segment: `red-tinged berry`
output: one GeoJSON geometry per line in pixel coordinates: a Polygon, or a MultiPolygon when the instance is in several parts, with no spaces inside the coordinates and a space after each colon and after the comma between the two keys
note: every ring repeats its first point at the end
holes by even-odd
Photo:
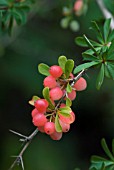
{"type": "Polygon", "coordinates": [[[57,86],[57,84],[56,79],[52,76],[47,76],[44,80],[44,84],[43,82],[44,86],[45,87],[53,88],[57,86]]]}
{"type": "Polygon", "coordinates": [[[44,126],[38,126],[38,130],[43,133],[46,132],[44,130],[44,126]]]}
{"type": "Polygon", "coordinates": [[[61,89],[59,88],[61,87],[56,87],[50,90],[50,98],[53,100],[59,100],[63,95],[63,93],[61,89]]]}
{"type": "Polygon", "coordinates": [[[60,108],[66,107],[66,104],[65,103],[61,103],[60,106],[60,108]]]}
{"type": "Polygon", "coordinates": [[[59,121],[62,128],[62,132],[68,132],[70,128],[70,124],[64,122],[60,120],[59,121]]]}
{"type": "Polygon", "coordinates": [[[38,110],[39,112],[44,113],[45,113],[47,108],[49,104],[48,104],[47,100],[43,99],[38,99],[40,100],[36,100],[34,104],[34,105],[38,110]]]}
{"type": "Polygon", "coordinates": [[[69,124],[73,123],[75,120],[75,116],[74,111],[73,113],[71,110],[70,115],[69,117],[62,116],[64,115],[59,114],[59,119],[63,122],[69,124]]]}
{"type": "Polygon", "coordinates": [[[60,140],[62,137],[62,132],[57,132],[55,131],[54,133],[49,136],[54,140],[60,140]]]}
{"type": "Polygon", "coordinates": [[[83,6],[83,0],[77,0],[74,5],[74,11],[77,12],[81,10],[83,6]]]}
{"type": "Polygon", "coordinates": [[[31,113],[32,117],[33,117],[38,114],[39,114],[38,110],[36,109],[37,108],[33,109],[31,113]]]}
{"type": "Polygon", "coordinates": [[[38,114],[34,116],[33,119],[33,124],[38,127],[39,126],[44,126],[47,121],[47,120],[44,114],[38,114]]]}
{"type": "Polygon", "coordinates": [[[46,134],[50,135],[55,132],[55,124],[52,122],[46,122],[44,126],[44,130],[46,134]]]}
{"type": "Polygon", "coordinates": [[[71,93],[68,93],[68,97],[70,100],[74,100],[76,97],[76,91],[74,90],[73,89],[71,93]]]}
{"type": "Polygon", "coordinates": [[[61,67],[56,65],[52,65],[54,66],[51,66],[49,71],[50,73],[53,77],[58,78],[62,75],[63,71],[61,67]]]}
{"type": "Polygon", "coordinates": [[[74,88],[78,91],[82,91],[86,89],[87,85],[87,84],[86,80],[82,77],[74,84],[74,88]]]}
{"type": "Polygon", "coordinates": [[[74,77],[74,76],[71,72],[70,74],[70,78],[73,79],[74,77]]]}

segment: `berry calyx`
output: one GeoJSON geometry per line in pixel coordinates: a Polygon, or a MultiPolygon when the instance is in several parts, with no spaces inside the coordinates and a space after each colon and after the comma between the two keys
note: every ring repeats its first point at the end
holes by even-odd
{"type": "Polygon", "coordinates": [[[33,124],[36,126],[44,126],[47,121],[47,120],[44,114],[38,114],[34,116],[33,119],[33,124]]]}
{"type": "Polygon", "coordinates": [[[40,100],[36,100],[34,104],[34,105],[38,110],[39,112],[44,113],[45,113],[48,106],[49,105],[46,99],[38,99],[40,100]]]}
{"type": "Polygon", "coordinates": [[[55,131],[54,133],[49,136],[54,140],[60,140],[62,137],[62,132],[57,132],[55,131]]]}
{"type": "Polygon", "coordinates": [[[86,80],[82,77],[74,84],[74,88],[78,91],[82,91],[86,89],[87,85],[87,84],[86,80]]]}
{"type": "Polygon", "coordinates": [[[43,82],[45,88],[46,87],[52,88],[56,87],[57,83],[55,78],[51,76],[47,76],[44,80],[44,84],[43,82]]]}
{"type": "Polygon", "coordinates": [[[44,126],[44,130],[46,134],[50,135],[55,132],[55,124],[52,122],[46,122],[44,126]]]}
{"type": "Polygon", "coordinates": [[[61,89],[59,88],[61,87],[56,87],[50,90],[50,98],[53,100],[59,100],[63,95],[63,93],[61,89]]]}
{"type": "Polygon", "coordinates": [[[51,66],[49,71],[50,73],[53,77],[58,78],[62,75],[63,71],[61,67],[56,65],[52,65],[54,66],[51,66]]]}

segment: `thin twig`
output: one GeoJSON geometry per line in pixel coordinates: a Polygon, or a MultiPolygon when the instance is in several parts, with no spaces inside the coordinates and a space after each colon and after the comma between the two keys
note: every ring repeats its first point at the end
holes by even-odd
{"type": "Polygon", "coordinates": [[[97,3],[104,16],[106,19],[111,18],[111,27],[110,25],[111,29],[114,29],[114,18],[112,14],[108,11],[103,2],[103,0],[96,0],[97,3]]]}
{"type": "Polygon", "coordinates": [[[21,139],[26,142],[24,146],[20,152],[18,156],[15,156],[16,158],[13,163],[9,169],[10,170],[17,164],[20,164],[21,162],[22,168],[24,170],[24,166],[22,157],[25,151],[31,142],[34,137],[35,137],[38,132],[38,128],[36,128],[33,133],[29,136],[28,137],[14,131],[10,130],[11,132],[18,135],[19,136],[23,137],[25,139],[21,139]]]}

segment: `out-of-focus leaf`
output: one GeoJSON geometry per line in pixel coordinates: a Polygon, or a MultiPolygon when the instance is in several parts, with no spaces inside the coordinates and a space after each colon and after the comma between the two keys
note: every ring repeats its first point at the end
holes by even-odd
{"type": "Polygon", "coordinates": [[[113,31],[109,34],[108,38],[108,42],[110,42],[114,40],[114,30],[111,30],[113,31]]]}
{"type": "Polygon", "coordinates": [[[96,88],[99,90],[103,82],[104,78],[104,63],[103,65],[102,63],[101,68],[96,81],[96,88]]]}
{"type": "Polygon", "coordinates": [[[110,59],[110,55],[113,53],[114,55],[114,39],[111,43],[111,44],[108,50],[108,54],[107,59],[109,57],[110,59]]]}
{"type": "Polygon", "coordinates": [[[80,27],[79,23],[77,22],[79,21],[74,20],[70,22],[70,26],[69,24],[71,30],[75,32],[79,31],[80,27]]]}
{"type": "Polygon", "coordinates": [[[67,92],[70,93],[72,92],[72,88],[68,82],[66,89],[67,92]]]}
{"type": "Polygon", "coordinates": [[[106,154],[113,162],[114,165],[114,157],[110,151],[108,147],[104,138],[101,140],[101,143],[102,147],[106,154]]]}
{"type": "Polygon", "coordinates": [[[102,34],[100,29],[98,25],[95,21],[92,21],[92,25],[91,23],[92,27],[96,33],[97,35],[97,37],[100,43],[103,43],[104,42],[102,34]]]}
{"type": "Polygon", "coordinates": [[[111,19],[107,19],[104,24],[104,28],[103,26],[104,30],[104,37],[106,43],[109,35],[110,29],[110,25],[111,19]]]}

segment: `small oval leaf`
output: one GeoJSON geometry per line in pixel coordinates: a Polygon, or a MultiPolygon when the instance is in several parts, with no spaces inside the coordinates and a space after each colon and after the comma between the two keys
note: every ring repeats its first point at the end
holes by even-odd
{"type": "Polygon", "coordinates": [[[42,74],[46,76],[49,76],[50,75],[49,70],[50,67],[47,65],[43,63],[40,63],[38,66],[38,71],[42,74]]]}

